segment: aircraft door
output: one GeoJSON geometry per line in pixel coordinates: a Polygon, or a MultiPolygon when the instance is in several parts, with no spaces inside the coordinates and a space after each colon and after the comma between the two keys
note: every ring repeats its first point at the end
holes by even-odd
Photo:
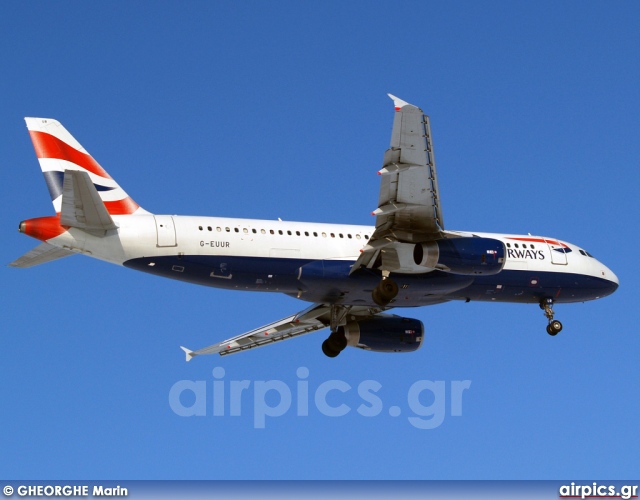
{"type": "Polygon", "coordinates": [[[550,250],[551,258],[551,263],[558,265],[567,265],[567,257],[565,252],[565,248],[558,242],[553,240],[549,240],[545,239],[545,243],[546,242],[550,250]]]}
{"type": "Polygon", "coordinates": [[[173,217],[165,215],[154,215],[157,233],[157,247],[173,247],[177,246],[176,232],[173,217]]]}

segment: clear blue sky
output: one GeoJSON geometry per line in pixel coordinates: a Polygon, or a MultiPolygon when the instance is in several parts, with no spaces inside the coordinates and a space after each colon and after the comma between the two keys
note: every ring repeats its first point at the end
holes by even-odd
{"type": "MultiPolygon", "coordinates": [[[[637,299],[639,238],[636,231],[640,126],[640,5],[636,2],[291,2],[7,2],[0,17],[0,131],[3,167],[0,262],[9,263],[38,243],[16,231],[19,220],[52,214],[50,200],[22,117],[41,116],[59,119],[140,205],[155,213],[182,214],[369,224],[378,197],[378,170],[389,141],[393,110],[387,91],[421,107],[431,116],[446,227],[451,229],[542,234],[580,244],[616,272],[622,283],[615,295],[596,302],[555,307],[565,329],[554,339],[545,334],[545,319],[537,306],[452,303],[404,312],[425,322],[427,343],[414,355],[384,355],[349,349],[331,361],[319,349],[326,332],[235,356],[198,358],[187,364],[178,346],[201,347],[299,311],[307,305],[286,296],[219,291],[156,278],[80,256],[25,270],[1,268],[3,324],[0,339],[0,450],[0,477],[13,478],[381,479],[636,478],[640,463],[637,299]],[[266,429],[254,429],[255,404],[249,396],[240,416],[213,416],[212,395],[215,367],[225,368],[224,382],[250,380],[250,397],[259,381],[278,380],[296,392],[299,368],[308,369],[309,416],[296,416],[296,401],[284,416],[266,419],[266,429]],[[444,381],[447,401],[445,420],[434,430],[417,429],[409,422],[408,389],[419,380],[444,381]],[[206,383],[207,415],[180,417],[169,407],[169,389],[182,379],[206,383]],[[344,417],[326,417],[312,402],[317,386],[336,379],[353,387],[348,393],[331,392],[328,403],[352,408],[344,417]],[[379,382],[383,411],[373,418],[359,415],[357,386],[368,379],[379,382]],[[462,416],[453,416],[449,406],[452,381],[472,381],[463,398],[462,416]],[[391,406],[400,407],[401,416],[390,416],[391,406]]],[[[425,392],[420,404],[432,404],[425,392]]],[[[272,392],[268,404],[279,402],[272,392]]]]}

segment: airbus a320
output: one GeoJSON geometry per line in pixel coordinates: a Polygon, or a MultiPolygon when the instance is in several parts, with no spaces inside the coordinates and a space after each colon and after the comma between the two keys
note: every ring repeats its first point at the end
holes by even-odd
{"type": "Polygon", "coordinates": [[[309,307],[286,318],[198,350],[183,348],[187,361],[202,354],[232,354],[328,328],[330,333],[322,345],[323,354],[333,358],[348,346],[379,352],[412,352],[424,342],[425,330],[421,321],[388,313],[392,309],[434,305],[452,300],[539,304],[547,320],[547,332],[554,337],[563,327],[554,316],[554,304],[589,301],[611,295],[620,285],[615,274],[581,247],[552,237],[445,230],[429,117],[419,108],[391,95],[395,108],[390,147],[384,153],[374,227],[369,226],[153,214],[141,208],[56,119],[26,118],[26,122],[55,210],[55,215],[24,220],[19,225],[20,232],[40,240],[41,244],[9,265],[22,269],[78,253],[157,276],[223,289],[283,293],[311,303],[309,307]]]}

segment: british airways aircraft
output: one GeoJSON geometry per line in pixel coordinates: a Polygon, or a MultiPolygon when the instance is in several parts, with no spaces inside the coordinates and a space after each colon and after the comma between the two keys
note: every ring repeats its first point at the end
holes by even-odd
{"type": "Polygon", "coordinates": [[[433,305],[453,300],[528,303],[539,305],[548,321],[547,332],[553,336],[562,330],[562,324],[554,318],[553,304],[588,301],[612,294],[620,284],[615,274],[581,247],[550,237],[445,230],[429,119],[421,109],[391,95],[395,108],[390,148],[385,151],[380,176],[381,181],[375,227],[332,224],[151,214],[138,205],[57,120],[38,118],[25,119],[57,215],[23,220],[18,230],[43,242],[10,265],[21,269],[79,253],[150,274],[222,289],[283,293],[311,303],[309,307],[286,318],[193,352],[183,346],[187,361],[201,354],[228,355],[326,328],[331,332],[322,345],[323,353],[333,358],[348,346],[379,352],[411,352],[421,347],[425,332],[421,321],[387,313],[390,309],[433,305]]]}

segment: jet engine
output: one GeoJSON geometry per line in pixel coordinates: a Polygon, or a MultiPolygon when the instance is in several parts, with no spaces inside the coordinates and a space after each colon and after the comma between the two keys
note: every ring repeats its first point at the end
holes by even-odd
{"type": "Polygon", "coordinates": [[[456,238],[444,239],[431,242],[415,244],[413,254],[415,265],[433,269],[437,269],[454,274],[465,275],[493,275],[499,273],[505,265],[505,247],[502,241],[493,238],[475,237],[456,238]]]}
{"type": "Polygon", "coordinates": [[[422,322],[416,319],[406,318],[395,316],[378,316],[366,320],[350,322],[334,331],[323,344],[323,352],[330,357],[336,357],[347,345],[371,351],[382,352],[412,352],[420,348],[424,337],[424,327],[422,322]]]}

